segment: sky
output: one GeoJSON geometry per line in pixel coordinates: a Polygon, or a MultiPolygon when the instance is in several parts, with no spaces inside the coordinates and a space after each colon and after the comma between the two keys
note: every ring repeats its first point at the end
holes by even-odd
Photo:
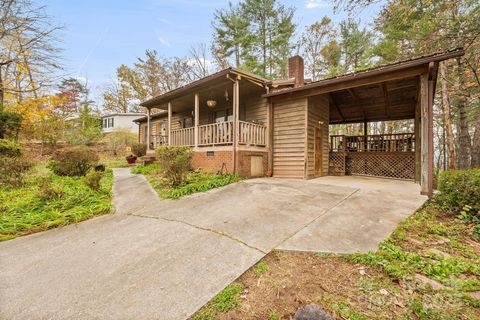
{"type": "MultiPolygon", "coordinates": [[[[91,89],[93,99],[101,105],[100,92],[115,75],[116,68],[122,64],[132,65],[138,57],[143,56],[146,49],[156,49],[161,56],[168,57],[176,56],[183,57],[187,56],[191,46],[201,43],[210,43],[212,32],[211,24],[215,10],[228,7],[228,0],[57,0],[37,0],[38,5],[46,5],[47,13],[52,16],[55,22],[65,27],[59,34],[63,53],[64,77],[77,77],[83,80],[88,79],[88,85],[91,89]]],[[[306,26],[319,20],[326,14],[336,23],[347,17],[346,13],[334,14],[331,2],[327,0],[278,0],[284,5],[296,8],[294,22],[298,25],[297,34],[306,26]]],[[[355,17],[365,23],[372,22],[379,7],[369,7],[356,13],[355,17]]]]}

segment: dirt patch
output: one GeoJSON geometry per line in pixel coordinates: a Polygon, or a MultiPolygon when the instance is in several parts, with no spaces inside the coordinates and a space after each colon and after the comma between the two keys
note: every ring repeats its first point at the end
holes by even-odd
{"type": "Polygon", "coordinates": [[[234,307],[225,312],[218,310],[213,303],[209,303],[193,316],[193,320],[230,319],[267,319],[271,320],[292,319],[298,309],[312,303],[317,305],[339,319],[363,320],[374,319],[466,319],[480,319],[480,302],[477,295],[480,284],[479,241],[473,238],[468,226],[451,216],[445,215],[431,208],[419,211],[401,224],[392,237],[383,243],[377,253],[346,255],[338,255],[275,251],[269,254],[232,284],[245,288],[235,299],[234,307]]]}

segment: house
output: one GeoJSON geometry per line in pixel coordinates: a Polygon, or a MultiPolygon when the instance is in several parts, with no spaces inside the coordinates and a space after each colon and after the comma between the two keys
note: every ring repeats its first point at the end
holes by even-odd
{"type": "Polygon", "coordinates": [[[139,124],[139,139],[153,149],[160,145],[178,145],[191,146],[194,152],[192,162],[194,167],[213,172],[228,171],[247,177],[266,176],[307,179],[328,175],[364,175],[406,179],[420,183],[422,193],[431,195],[433,188],[433,147],[432,110],[439,62],[464,55],[462,48],[390,64],[359,72],[313,82],[305,82],[303,60],[299,55],[289,59],[289,80],[272,81],[231,67],[141,103],[148,111],[146,116],[135,121],[139,124]],[[395,120],[412,119],[414,123],[414,131],[406,134],[368,135],[366,129],[369,122],[395,120]],[[364,136],[329,136],[329,124],[363,123],[364,136]],[[152,116],[152,109],[162,110],[152,116]]]}
{"type": "Polygon", "coordinates": [[[145,116],[145,114],[141,113],[115,113],[107,115],[101,117],[102,125],[102,133],[108,133],[120,128],[125,129],[129,129],[133,133],[138,133],[139,127],[138,129],[138,124],[134,121],[145,116]]]}

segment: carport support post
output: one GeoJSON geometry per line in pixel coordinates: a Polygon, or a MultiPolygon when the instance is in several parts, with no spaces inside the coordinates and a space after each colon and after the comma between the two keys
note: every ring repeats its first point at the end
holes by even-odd
{"type": "Polygon", "coordinates": [[[199,123],[199,104],[200,106],[199,97],[199,93],[195,93],[195,99],[194,122],[194,145],[196,149],[198,147],[199,133],[199,127],[198,129],[199,123]]]}
{"type": "Polygon", "coordinates": [[[433,95],[431,92],[431,87],[433,87],[429,82],[428,74],[425,73],[420,76],[420,93],[421,115],[421,193],[425,195],[432,196],[433,190],[433,129],[432,125],[433,117],[433,95]]]}
{"type": "Polygon", "coordinates": [[[170,146],[172,142],[171,135],[171,127],[172,111],[172,107],[171,102],[168,102],[168,116],[167,120],[168,136],[168,145],[170,146]]]}

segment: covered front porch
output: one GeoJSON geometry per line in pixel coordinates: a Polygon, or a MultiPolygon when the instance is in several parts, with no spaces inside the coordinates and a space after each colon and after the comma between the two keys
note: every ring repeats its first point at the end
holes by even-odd
{"type": "MultiPolygon", "coordinates": [[[[247,157],[256,156],[265,156],[265,160],[255,160],[262,168],[268,154],[269,143],[268,134],[268,114],[267,99],[260,97],[266,91],[264,80],[232,69],[228,69],[207,77],[148,101],[144,105],[148,110],[146,119],[140,126],[140,140],[146,143],[150,152],[161,145],[176,146],[188,146],[194,149],[194,166],[210,171],[216,172],[227,167],[226,171],[239,174],[249,171],[238,167],[249,165],[252,160],[244,161],[242,153],[249,152],[247,157]]],[[[266,172],[266,165],[264,170],[258,170],[257,176],[266,172]]]]}

